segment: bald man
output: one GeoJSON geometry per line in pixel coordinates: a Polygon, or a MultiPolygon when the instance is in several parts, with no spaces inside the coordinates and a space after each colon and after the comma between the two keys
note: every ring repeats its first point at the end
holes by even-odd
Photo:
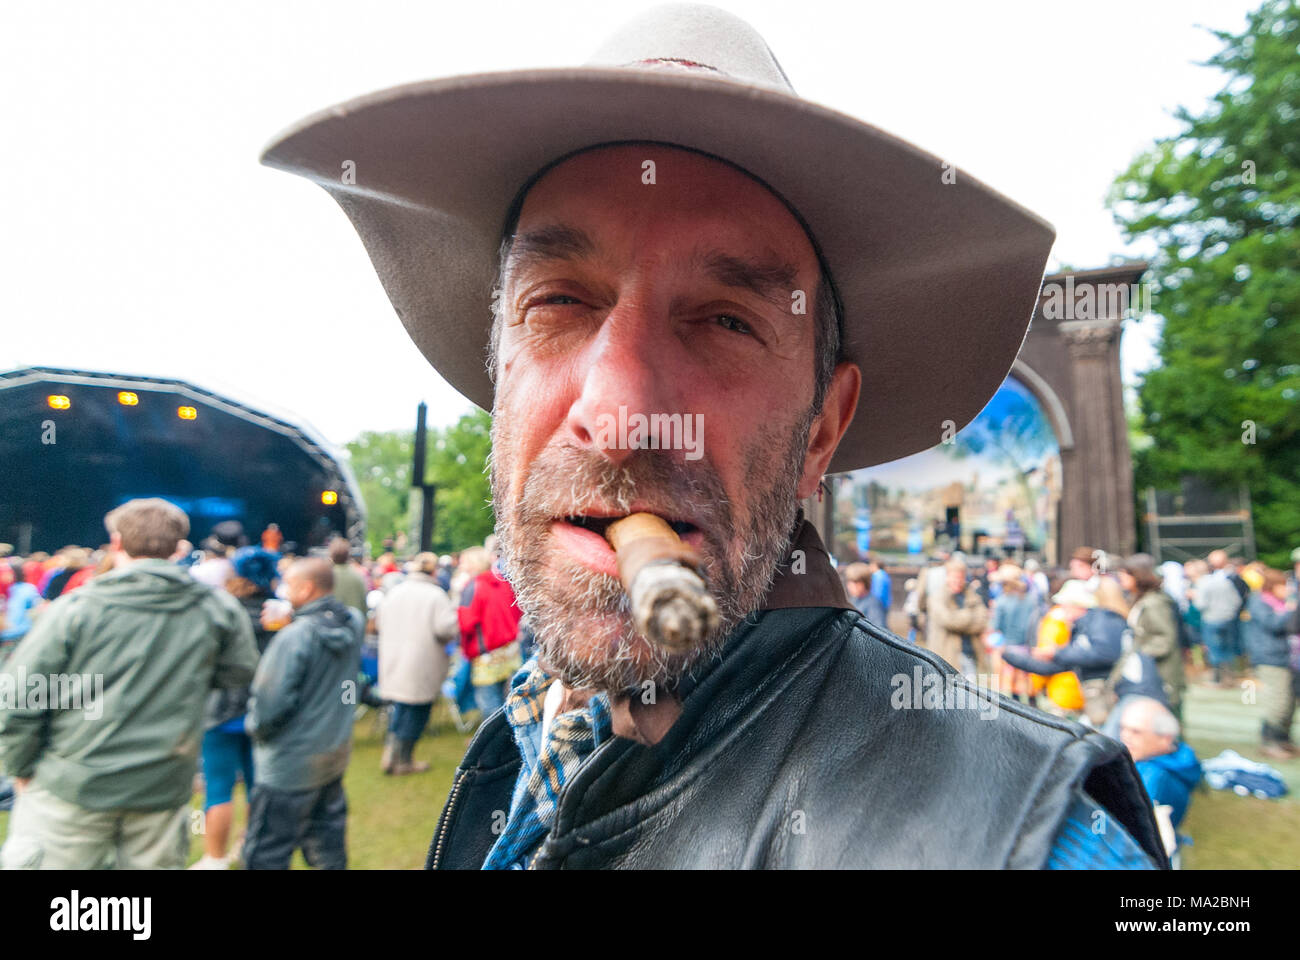
{"type": "Polygon", "coordinates": [[[1149,796],[1155,805],[1170,805],[1172,825],[1176,828],[1182,820],[1190,801],[1191,793],[1201,778],[1201,767],[1192,749],[1180,740],[1180,724],[1171,711],[1162,703],[1150,697],[1131,697],[1121,703],[1120,739],[1129,750],[1149,796]]]}
{"type": "Polygon", "coordinates": [[[333,597],[334,571],[330,559],[313,557],[295,561],[286,571],[283,593],[294,609],[294,620],[274,637],[261,660],[253,684],[245,727],[253,738],[256,785],[252,794],[244,857],[247,869],[287,869],[294,850],[300,846],[309,865],[323,869],[346,868],[346,800],[341,781],[350,756],[352,721],[364,623],[362,616],[333,597]]]}

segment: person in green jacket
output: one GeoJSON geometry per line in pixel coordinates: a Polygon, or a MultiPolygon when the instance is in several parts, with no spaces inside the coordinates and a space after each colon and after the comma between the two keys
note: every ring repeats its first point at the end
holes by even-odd
{"type": "Polygon", "coordinates": [[[1179,612],[1174,601],[1161,588],[1162,579],[1155,567],[1154,559],[1148,554],[1139,553],[1128,557],[1118,573],[1118,579],[1123,590],[1136,598],[1127,618],[1133,634],[1133,649],[1154,659],[1161,679],[1171,713],[1181,722],[1182,697],[1185,686],[1183,654],[1179,636],[1179,612]]]}
{"type": "Polygon", "coordinates": [[[331,540],[328,549],[333,568],[334,585],[332,594],[344,605],[356,610],[364,619],[367,615],[366,595],[367,591],[366,586],[361,577],[350,564],[351,548],[349,541],[340,537],[331,540]]]}
{"type": "Polygon", "coordinates": [[[165,499],[131,500],[105,516],[116,561],[115,569],[54,602],[14,652],[0,676],[0,757],[18,792],[0,862],[5,869],[183,868],[189,847],[189,804],[203,730],[204,707],[210,690],[248,685],[258,661],[250,620],[233,596],[200,583],[168,560],[190,528],[185,513],[165,499]]]}

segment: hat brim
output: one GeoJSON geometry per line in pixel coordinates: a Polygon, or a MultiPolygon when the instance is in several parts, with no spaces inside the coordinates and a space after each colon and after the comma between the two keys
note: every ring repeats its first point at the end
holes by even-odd
{"type": "Polygon", "coordinates": [[[863,394],[857,412],[829,466],[834,473],[894,460],[932,447],[974,418],[1004,381],[1026,333],[1054,237],[1052,226],[959,170],[949,184],[941,160],[861,121],[776,90],[683,72],[654,72],[623,68],[581,68],[480,74],[411,84],[368,95],[309,117],[273,140],[261,162],[314,180],[335,198],[356,228],[390,299],[415,344],[448,382],[475,404],[490,410],[494,390],[484,365],[491,324],[490,297],[505,220],[516,193],[534,173],[565,154],[599,143],[642,140],[676,144],[725,158],[765,182],[803,217],[831,273],[844,308],[842,356],[863,369],[863,394]]]}

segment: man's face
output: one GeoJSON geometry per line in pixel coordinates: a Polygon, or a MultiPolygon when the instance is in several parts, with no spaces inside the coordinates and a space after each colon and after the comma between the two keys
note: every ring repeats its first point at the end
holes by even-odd
{"type": "Polygon", "coordinates": [[[526,196],[502,280],[493,431],[492,482],[501,540],[519,603],[536,624],[541,657],[570,686],[622,689],[674,679],[716,647],[730,627],[760,605],[787,545],[799,498],[812,494],[857,401],[857,368],[839,367],[821,417],[812,418],[815,340],[812,311],[819,275],[815,254],[799,223],[769,191],[725,164],[681,150],[652,146],[624,146],[588,151],[550,170],[526,196]],[[663,516],[701,553],[724,624],[712,643],[690,654],[670,656],[634,633],[614,554],[602,535],[610,519],[642,510],[663,516]],[[636,448],[638,416],[646,422],[659,449],[636,448]],[[646,183],[647,160],[654,163],[654,183],[646,183]]]}
{"type": "Polygon", "coordinates": [[[310,579],[290,574],[285,579],[284,596],[296,610],[315,599],[315,588],[310,579]]]}
{"type": "Polygon", "coordinates": [[[1120,730],[1121,741],[1125,744],[1135,762],[1173,752],[1173,737],[1157,735],[1151,729],[1150,717],[1131,707],[1122,720],[1120,730]]]}
{"type": "Polygon", "coordinates": [[[1073,579],[1086,580],[1090,579],[1093,574],[1092,566],[1088,562],[1078,559],[1071,559],[1069,566],[1070,577],[1073,579]]]}
{"type": "Polygon", "coordinates": [[[955,564],[950,563],[946,568],[946,577],[947,587],[950,593],[956,594],[964,592],[966,587],[967,573],[965,566],[959,563],[955,564]]]}

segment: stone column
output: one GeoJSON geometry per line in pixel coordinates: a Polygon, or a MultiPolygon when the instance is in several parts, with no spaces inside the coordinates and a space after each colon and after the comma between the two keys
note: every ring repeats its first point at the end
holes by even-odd
{"type": "Polygon", "coordinates": [[[1082,545],[1127,555],[1132,551],[1134,542],[1131,464],[1123,406],[1119,359],[1120,319],[1062,321],[1058,327],[1069,351],[1075,414],[1075,448],[1066,469],[1065,496],[1073,502],[1062,505],[1062,556],[1082,545]]]}

